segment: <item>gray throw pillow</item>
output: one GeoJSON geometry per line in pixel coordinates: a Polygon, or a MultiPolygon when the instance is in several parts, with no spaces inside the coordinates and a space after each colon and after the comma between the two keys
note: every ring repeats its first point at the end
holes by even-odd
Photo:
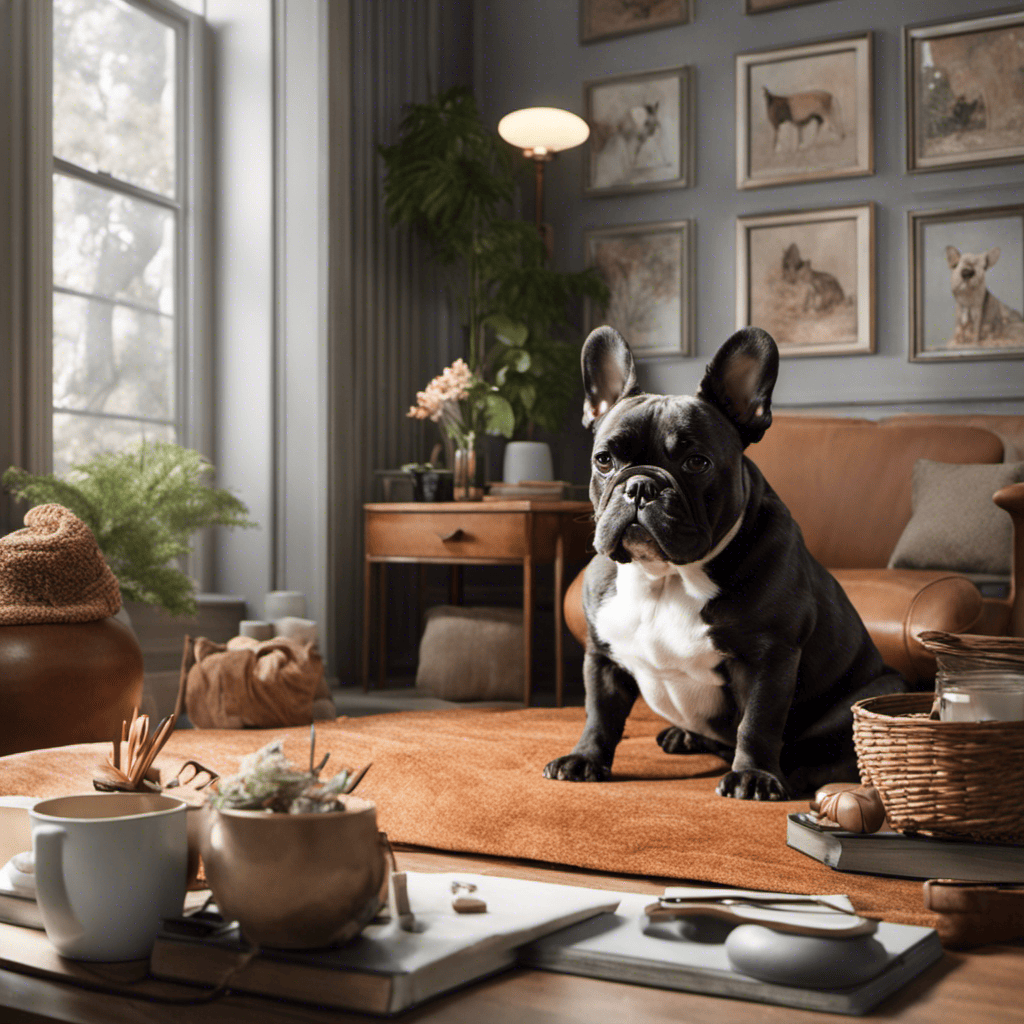
{"type": "Polygon", "coordinates": [[[921,459],[915,463],[912,481],[912,515],[889,560],[889,568],[942,569],[967,573],[984,573],[1009,576],[1011,570],[1012,524],[1010,516],[992,502],[992,494],[1006,485],[1024,481],[1024,464],[950,464],[921,459]]]}

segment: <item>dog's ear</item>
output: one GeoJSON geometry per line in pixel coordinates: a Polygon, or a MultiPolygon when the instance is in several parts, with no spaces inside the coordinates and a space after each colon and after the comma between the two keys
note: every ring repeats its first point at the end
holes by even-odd
{"type": "Polygon", "coordinates": [[[1001,250],[999,246],[989,249],[985,255],[985,263],[986,269],[990,268],[996,264],[1001,254],[1001,250]]]}
{"type": "Polygon", "coordinates": [[[591,332],[584,344],[581,355],[581,364],[585,396],[584,400],[583,425],[589,427],[621,399],[641,392],[637,384],[633,358],[628,345],[618,332],[609,326],[602,326],[591,332]]]}
{"type": "Polygon", "coordinates": [[[947,245],[945,251],[948,264],[951,269],[955,268],[959,262],[961,257],[960,251],[955,247],[951,245],[947,245]]]}
{"type": "Polygon", "coordinates": [[[708,365],[697,395],[717,407],[736,427],[740,434],[744,447],[761,439],[772,421],[771,396],[777,377],[779,357],[776,344],[770,335],[760,328],[748,327],[738,331],[725,342],[708,365]]]}

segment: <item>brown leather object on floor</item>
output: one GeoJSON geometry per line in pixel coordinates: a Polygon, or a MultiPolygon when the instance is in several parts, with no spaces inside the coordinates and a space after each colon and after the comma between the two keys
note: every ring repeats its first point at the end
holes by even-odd
{"type": "MultiPolygon", "coordinates": [[[[891,921],[930,925],[934,919],[923,907],[921,882],[838,873],[786,846],[786,814],[806,809],[806,801],[759,803],[718,797],[713,790],[726,764],[712,755],[666,755],[654,741],[665,722],[638,703],[626,726],[610,782],[577,784],[543,779],[544,763],[571,750],[583,725],[583,709],[467,710],[398,713],[324,723],[317,726],[317,754],[332,752],[325,773],[373,762],[358,792],[377,803],[379,824],[392,841],[442,849],[539,860],[611,872],[714,882],[747,888],[807,893],[848,893],[859,912],[891,921]]],[[[175,732],[156,761],[166,779],[191,757],[225,774],[234,773],[241,758],[276,738],[284,737],[286,755],[298,764],[309,762],[309,726],[267,730],[175,732]]],[[[88,790],[93,765],[105,755],[107,745],[91,744],[53,751],[18,754],[0,760],[0,793],[49,796],[88,790]]]]}
{"type": "Polygon", "coordinates": [[[248,637],[234,637],[225,646],[201,637],[194,641],[195,663],[189,668],[185,694],[185,708],[193,725],[203,729],[265,728],[309,722],[314,698],[323,680],[323,663],[315,645],[283,637],[260,642],[248,637]]]}

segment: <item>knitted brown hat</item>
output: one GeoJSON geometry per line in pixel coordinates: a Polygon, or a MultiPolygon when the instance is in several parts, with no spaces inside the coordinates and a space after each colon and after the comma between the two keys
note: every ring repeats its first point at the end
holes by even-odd
{"type": "Polygon", "coordinates": [[[31,508],[24,517],[26,527],[0,538],[0,626],[94,621],[116,614],[121,604],[118,582],[106,563],[88,526],[68,509],[58,504],[47,504],[31,508]]]}

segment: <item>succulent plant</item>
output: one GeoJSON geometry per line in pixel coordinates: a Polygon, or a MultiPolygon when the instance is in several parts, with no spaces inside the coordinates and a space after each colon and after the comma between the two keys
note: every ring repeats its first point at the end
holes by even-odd
{"type": "Polygon", "coordinates": [[[320,774],[330,755],[325,755],[318,765],[314,765],[315,730],[312,734],[309,770],[300,769],[284,756],[282,740],[275,740],[242,760],[237,774],[219,779],[208,793],[208,802],[216,809],[262,810],[271,813],[323,813],[346,809],[342,797],[350,793],[361,780],[370,765],[357,772],[344,769],[325,782],[320,782],[320,774]]]}

